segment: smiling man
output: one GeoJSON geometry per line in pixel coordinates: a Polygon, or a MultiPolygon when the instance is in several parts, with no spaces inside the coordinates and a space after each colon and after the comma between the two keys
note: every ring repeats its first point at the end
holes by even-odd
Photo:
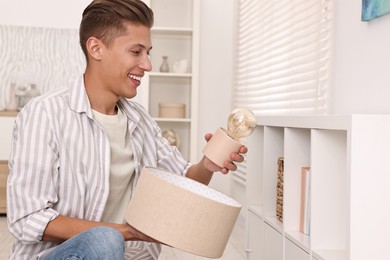
{"type": "MultiPolygon", "coordinates": [[[[186,161],[175,147],[170,145],[162,136],[160,128],[142,106],[130,100],[135,97],[144,73],[152,69],[148,54],[152,48],[150,29],[153,24],[153,11],[140,0],[95,0],[84,10],[80,28],[80,43],[87,61],[85,73],[75,80],[73,85],[55,90],[39,97],[27,104],[17,117],[14,128],[12,153],[9,161],[10,175],[8,180],[7,201],[9,230],[16,239],[9,259],[157,259],[160,251],[160,243],[136,230],[124,221],[124,214],[143,167],[148,166],[159,167],[188,177],[208,185],[214,172],[226,173],[237,168],[235,163],[244,161],[242,154],[248,150],[243,146],[239,153],[232,153],[231,160],[226,161],[222,169],[204,157],[196,165],[186,161]]],[[[211,138],[211,134],[206,134],[206,141],[211,138]]]]}

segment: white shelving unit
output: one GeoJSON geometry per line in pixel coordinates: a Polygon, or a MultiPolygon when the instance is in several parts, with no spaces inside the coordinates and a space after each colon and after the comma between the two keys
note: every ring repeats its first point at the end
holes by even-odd
{"type": "Polygon", "coordinates": [[[149,113],[153,116],[160,126],[162,130],[172,129],[179,134],[180,141],[180,145],[179,149],[185,158],[191,161],[196,161],[197,151],[197,130],[199,65],[199,0],[151,0],[147,2],[154,12],[155,16],[155,23],[152,29],[152,41],[153,47],[150,57],[153,68],[151,72],[146,75],[143,80],[136,99],[148,109],[149,113]],[[180,103],[185,104],[185,118],[159,118],[159,103],[180,103]],[[188,60],[188,67],[186,73],[173,73],[173,63],[183,59],[188,60]],[[158,72],[162,61],[162,56],[167,56],[170,69],[167,73],[158,72]]]}
{"type": "Polygon", "coordinates": [[[1,135],[0,142],[0,214],[6,213],[6,190],[8,174],[8,161],[11,152],[12,134],[14,123],[17,113],[17,111],[0,111],[0,131],[1,135]]]}
{"type": "Polygon", "coordinates": [[[347,116],[325,116],[259,117],[257,127],[252,135],[247,138],[248,153],[247,158],[247,199],[248,205],[247,220],[247,259],[266,260],[353,260],[384,259],[388,258],[390,226],[390,209],[388,205],[390,194],[390,175],[387,167],[390,153],[390,115],[349,115],[347,116]],[[299,232],[300,214],[301,167],[311,166],[310,235],[299,232]],[[283,223],[276,219],[277,158],[284,156],[283,223]]]}

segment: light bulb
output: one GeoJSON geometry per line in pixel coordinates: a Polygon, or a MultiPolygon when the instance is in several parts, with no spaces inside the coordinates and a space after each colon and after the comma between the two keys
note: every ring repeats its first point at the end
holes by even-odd
{"type": "Polygon", "coordinates": [[[234,139],[240,139],[238,138],[249,136],[254,130],[256,126],[256,118],[252,111],[246,108],[237,108],[229,115],[228,120],[228,135],[234,139]]]}

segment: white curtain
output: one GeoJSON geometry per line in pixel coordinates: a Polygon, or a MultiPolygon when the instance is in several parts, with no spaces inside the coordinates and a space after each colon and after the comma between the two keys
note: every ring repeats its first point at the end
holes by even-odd
{"type": "Polygon", "coordinates": [[[315,115],[328,114],[328,101],[331,73],[333,13],[332,0],[239,0],[238,5],[237,52],[234,84],[233,107],[248,107],[257,115],[315,115]]]}

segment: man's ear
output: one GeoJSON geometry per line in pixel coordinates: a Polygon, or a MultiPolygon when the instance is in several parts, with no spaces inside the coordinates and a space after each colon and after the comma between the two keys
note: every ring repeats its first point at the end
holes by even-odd
{"type": "Polygon", "coordinates": [[[102,57],[102,53],[104,46],[104,45],[98,38],[94,37],[89,37],[86,43],[86,47],[90,57],[96,60],[100,61],[102,57]]]}

